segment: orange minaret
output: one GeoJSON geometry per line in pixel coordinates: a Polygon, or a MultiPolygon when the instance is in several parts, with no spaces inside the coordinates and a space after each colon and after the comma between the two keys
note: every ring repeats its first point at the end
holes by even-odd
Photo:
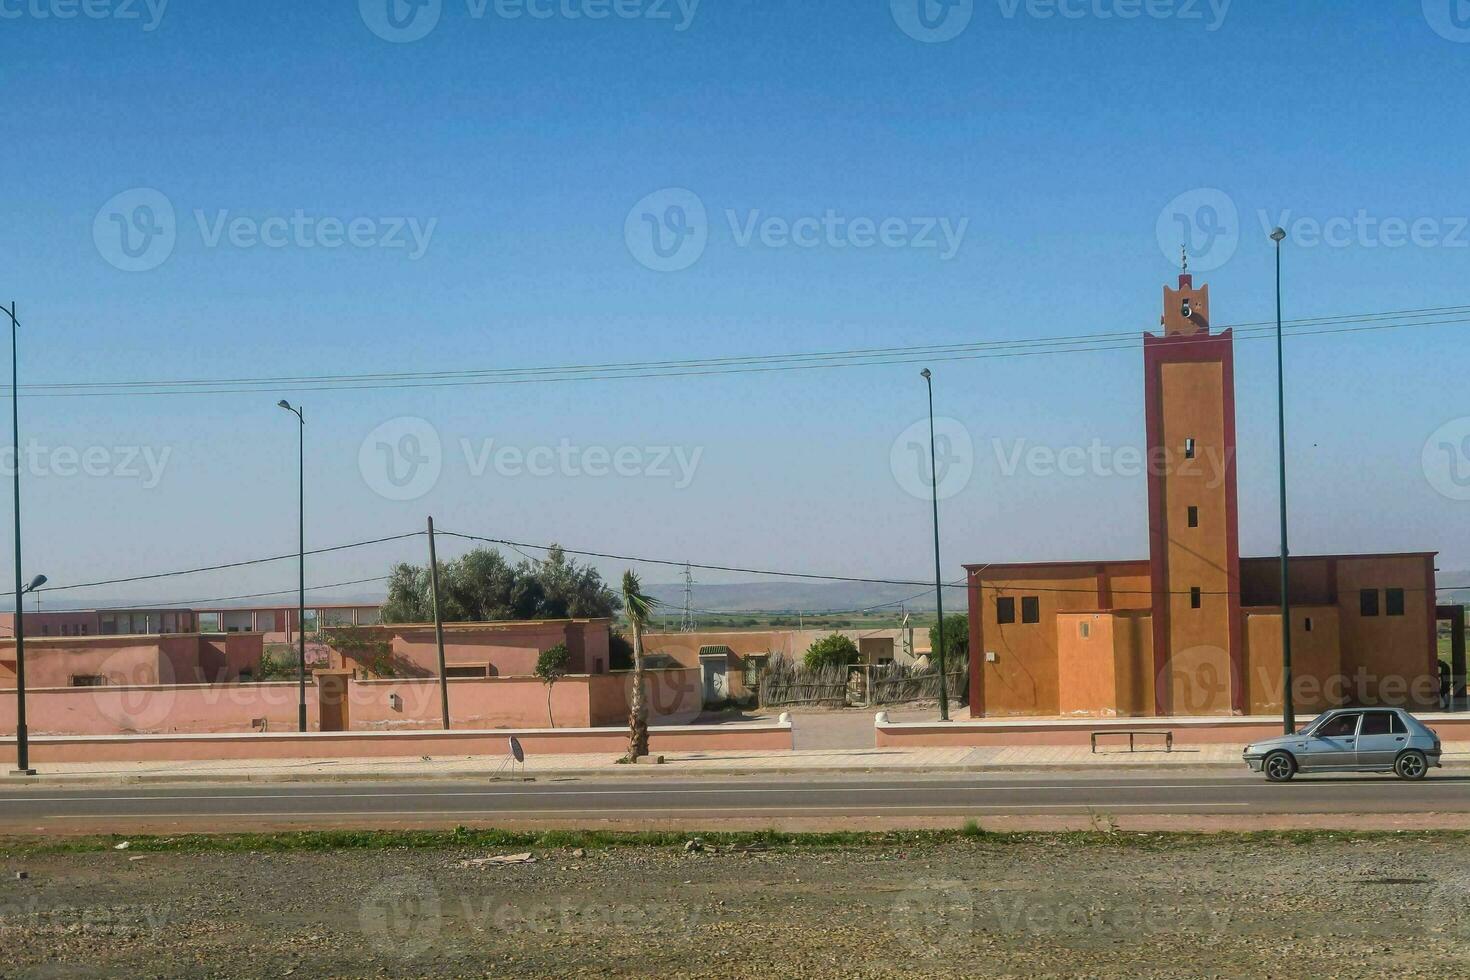
{"type": "Polygon", "coordinates": [[[1239,575],[1238,513],[1232,333],[1211,334],[1208,286],[1195,287],[1186,267],[1175,290],[1164,286],[1163,336],[1145,333],[1144,340],[1155,711],[1162,716],[1244,713],[1239,575]]]}

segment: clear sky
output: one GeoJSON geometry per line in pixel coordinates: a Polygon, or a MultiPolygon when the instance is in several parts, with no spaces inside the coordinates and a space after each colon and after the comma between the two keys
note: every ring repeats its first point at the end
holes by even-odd
{"type": "MultiPolygon", "coordinates": [[[[22,385],[488,369],[982,342],[1153,329],[1186,232],[1220,324],[1273,317],[1271,225],[1285,223],[1287,318],[1470,305],[1470,240],[1463,93],[1470,67],[1470,20],[1448,0],[1293,3],[1115,0],[802,3],[786,0],[339,0],[311,3],[170,0],[0,0],[4,149],[0,156],[0,299],[20,303],[22,385]]],[[[61,584],[287,552],[296,546],[296,425],[275,400],[306,403],[309,548],[416,529],[432,513],[441,527],[571,547],[859,575],[929,577],[929,511],[903,461],[926,400],[918,363],[831,370],[449,388],[21,398],[26,565],[61,584]],[[403,469],[392,459],[426,459],[438,438],[437,471],[403,469]]],[[[941,507],[946,576],[965,562],[1146,555],[1145,477],[1105,455],[1143,446],[1141,352],[1132,350],[933,362],[935,408],[973,448],[941,507]],[[1090,450],[1080,475],[1009,460],[1033,447],[1090,450]]],[[[1286,347],[1294,552],[1440,549],[1442,569],[1470,567],[1464,324],[1295,338],[1286,347]]],[[[1237,344],[1242,553],[1275,552],[1275,346],[1258,338],[1237,344]]],[[[178,601],[295,585],[286,564],[93,593],[178,601]]],[[[416,540],[311,560],[308,584],[375,575],[396,558],[424,559],[416,540]]]]}

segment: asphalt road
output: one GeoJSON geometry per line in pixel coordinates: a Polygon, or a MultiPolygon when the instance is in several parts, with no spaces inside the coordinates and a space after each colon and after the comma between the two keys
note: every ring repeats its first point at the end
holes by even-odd
{"type": "Polygon", "coordinates": [[[983,774],[971,776],[771,777],[712,778],[634,777],[495,782],[371,783],[194,784],[175,786],[96,786],[69,788],[0,786],[0,832],[94,830],[109,825],[170,825],[220,829],[282,824],[326,827],[375,821],[445,822],[499,820],[753,819],[795,817],[984,817],[1002,815],[1085,815],[1090,811],[1118,814],[1470,814],[1470,776],[1437,773],[1418,783],[1375,775],[1301,777],[1288,784],[1269,784],[1258,775],[1210,772],[1191,775],[1060,773],[1023,777],[983,774]]]}

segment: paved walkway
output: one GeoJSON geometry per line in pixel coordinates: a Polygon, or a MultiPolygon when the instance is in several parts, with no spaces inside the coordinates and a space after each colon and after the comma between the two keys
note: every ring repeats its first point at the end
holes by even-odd
{"type": "MultiPolygon", "coordinates": [[[[1241,745],[1177,746],[1174,751],[1109,749],[1093,753],[1085,746],[1034,746],[906,749],[886,748],[771,751],[664,753],[664,765],[621,765],[608,754],[567,754],[532,757],[514,775],[541,778],[596,776],[685,776],[788,772],[801,773],[1008,771],[1059,769],[1176,769],[1194,766],[1240,768],[1241,745]]],[[[232,760],[224,765],[215,762],[58,764],[42,766],[38,777],[0,777],[8,783],[226,782],[343,781],[488,778],[498,775],[510,778],[510,769],[499,760],[478,756],[450,756],[433,758],[358,760],[232,760]]],[[[1445,743],[1444,764],[1448,767],[1470,767],[1470,742],[1445,743]]]]}

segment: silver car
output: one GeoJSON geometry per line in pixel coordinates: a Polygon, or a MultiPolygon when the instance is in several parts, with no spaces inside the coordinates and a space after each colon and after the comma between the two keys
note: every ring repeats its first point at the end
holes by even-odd
{"type": "Polygon", "coordinates": [[[1270,781],[1289,781],[1297,772],[1392,772],[1404,779],[1423,779],[1430,767],[1440,767],[1442,746],[1438,734],[1401,708],[1346,708],[1329,710],[1294,733],[1256,742],[1244,748],[1243,759],[1252,770],[1264,773],[1270,781]]]}

